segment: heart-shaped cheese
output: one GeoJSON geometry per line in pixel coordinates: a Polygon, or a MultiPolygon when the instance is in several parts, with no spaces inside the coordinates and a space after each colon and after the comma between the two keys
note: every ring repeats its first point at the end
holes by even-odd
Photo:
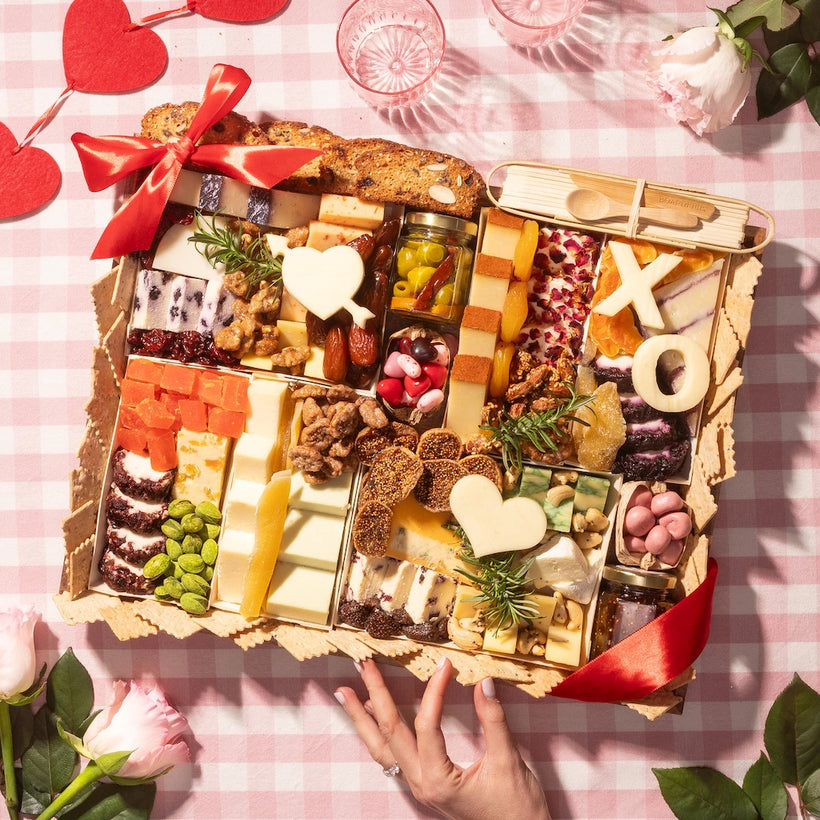
{"type": "Polygon", "coordinates": [[[321,319],[327,319],[342,308],[348,309],[357,325],[364,327],[365,322],[374,316],[372,312],[355,304],[352,299],[364,279],[364,264],[358,251],[348,245],[340,245],[321,251],[306,247],[291,248],[284,256],[282,267],[283,283],[288,292],[311,312],[321,319]]]}
{"type": "Polygon", "coordinates": [[[483,475],[471,474],[457,481],[450,493],[450,504],[452,512],[467,536],[476,556],[481,557],[496,553],[529,549],[540,543],[547,531],[547,518],[541,505],[531,498],[517,497],[504,500],[495,484],[483,475]]]}

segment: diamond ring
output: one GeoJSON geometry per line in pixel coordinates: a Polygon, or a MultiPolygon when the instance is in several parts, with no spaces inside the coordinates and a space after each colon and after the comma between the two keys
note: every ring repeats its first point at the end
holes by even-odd
{"type": "Polygon", "coordinates": [[[383,774],[387,777],[394,777],[400,774],[401,770],[399,766],[398,762],[394,762],[389,768],[383,768],[383,774]]]}

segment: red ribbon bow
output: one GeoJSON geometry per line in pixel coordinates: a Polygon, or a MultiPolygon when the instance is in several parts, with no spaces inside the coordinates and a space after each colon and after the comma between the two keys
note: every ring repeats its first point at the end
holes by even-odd
{"type": "Polygon", "coordinates": [[[717,577],[717,561],[709,559],[707,576],[701,584],[687,596],[666,612],[591,661],[569,676],[551,690],[551,695],[591,702],[621,702],[641,699],[673,680],[691,666],[706,645],[709,636],[713,594],[717,577]]]}
{"type": "Polygon", "coordinates": [[[185,136],[177,142],[167,144],[139,137],[114,136],[94,137],[76,132],[71,139],[78,152],[87,184],[91,191],[102,190],[142,167],[155,166],[138,190],[117,212],[104,231],[92,254],[91,259],[115,257],[134,251],[150,248],[163,211],[184,163],[189,162],[206,167],[256,187],[271,188],[323,152],[314,149],[277,146],[253,146],[213,144],[196,146],[197,142],[208,129],[224,117],[246,93],[251,81],[246,72],[234,66],[218,64],[211,70],[202,101],[185,136]]]}

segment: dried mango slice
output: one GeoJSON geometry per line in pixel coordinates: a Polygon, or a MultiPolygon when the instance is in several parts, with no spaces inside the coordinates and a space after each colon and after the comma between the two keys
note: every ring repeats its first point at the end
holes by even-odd
{"type": "MultiPolygon", "coordinates": [[[[590,316],[589,332],[599,351],[604,355],[614,357],[622,353],[633,354],[643,340],[635,325],[634,317],[631,310],[627,307],[610,317],[592,312],[590,316]]],[[[621,280],[609,247],[604,250],[597,287],[591,303],[592,309],[609,296],[620,286],[621,280]]],[[[629,241],[640,263],[650,255],[644,246],[649,246],[654,251],[654,247],[649,243],[638,241],[629,241]]]]}

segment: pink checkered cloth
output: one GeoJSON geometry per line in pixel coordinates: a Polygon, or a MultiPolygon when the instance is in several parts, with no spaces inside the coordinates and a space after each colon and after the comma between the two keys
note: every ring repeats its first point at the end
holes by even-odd
{"type": "MultiPolygon", "coordinates": [[[[235,25],[188,14],[153,26],[168,48],[169,66],[157,83],[134,93],[115,95],[72,94],[34,144],[53,155],[64,175],[56,200],[32,216],[3,224],[0,246],[1,500],[5,520],[0,535],[0,608],[32,604],[45,614],[37,635],[41,658],[50,664],[69,645],[93,673],[101,704],[114,678],[156,679],[191,723],[193,762],[160,780],[154,817],[220,820],[429,818],[397,780],[388,781],[363,748],[332,693],[341,683],[359,685],[352,661],[335,657],[300,663],[268,644],[245,653],[228,641],[203,634],[181,642],[165,635],[120,643],[105,624],[67,627],[49,601],[58,586],[63,552],[60,524],[68,509],[68,477],[82,433],[95,331],[88,285],[108,268],[87,258],[113,211],[112,193],[89,194],[69,140],[71,133],[133,134],[145,110],[166,101],[199,100],[205,78],[216,61],[240,65],[255,79],[239,110],[254,119],[281,118],[314,122],[346,136],[381,136],[465,156],[486,173],[499,160],[537,160],[682,184],[752,201],[776,214],[777,240],[766,250],[735,419],[738,475],[723,487],[712,547],[721,567],[710,643],[702,656],[682,716],[667,716],[653,724],[624,707],[531,698],[503,687],[500,694],[523,752],[547,790],[554,818],[670,818],[649,767],[709,763],[738,780],[762,749],[762,725],[769,704],[795,673],[820,688],[818,589],[820,404],[816,388],[820,346],[818,331],[820,132],[803,105],[758,124],[752,98],[729,129],[704,139],[667,119],[652,100],[642,77],[641,55],[649,45],[682,28],[714,22],[704,3],[682,0],[676,12],[655,12],[636,0],[615,4],[591,0],[563,42],[531,54],[505,45],[474,3],[436,0],[449,41],[441,80],[422,106],[388,115],[368,108],[348,86],[335,53],[335,29],[345,4],[293,0],[277,17],[259,25],[235,25]]],[[[66,2],[10,0],[0,5],[0,120],[21,138],[65,87],[59,50],[66,2]]],[[[448,748],[455,761],[469,764],[482,750],[470,692],[452,685],[445,721],[448,748]]],[[[423,686],[400,670],[385,671],[398,702],[411,715],[423,686]]],[[[133,20],[180,4],[126,0],[133,20]]]]}

